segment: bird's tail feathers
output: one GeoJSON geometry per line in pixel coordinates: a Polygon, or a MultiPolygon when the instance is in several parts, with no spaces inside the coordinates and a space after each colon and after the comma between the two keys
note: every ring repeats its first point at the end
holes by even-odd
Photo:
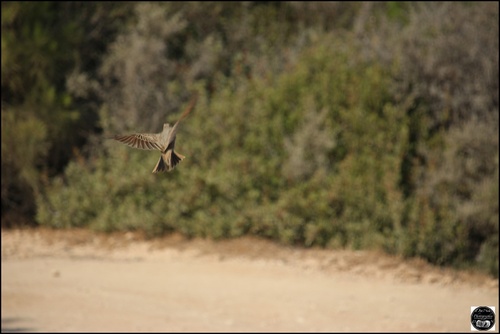
{"type": "Polygon", "coordinates": [[[173,150],[171,150],[166,153],[161,155],[158,162],[154,168],[152,173],[159,173],[167,171],[171,171],[177,164],[185,158],[186,157],[178,153],[173,150]]]}
{"type": "Polygon", "coordinates": [[[181,161],[186,157],[184,156],[173,150],[172,149],[171,160],[171,167],[172,169],[181,161]]]}

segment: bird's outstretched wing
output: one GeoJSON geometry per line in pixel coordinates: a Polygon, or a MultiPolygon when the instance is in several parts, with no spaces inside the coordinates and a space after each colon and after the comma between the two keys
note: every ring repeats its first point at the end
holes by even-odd
{"type": "Polygon", "coordinates": [[[120,135],[116,135],[112,138],[118,141],[134,148],[148,150],[157,150],[161,151],[165,148],[161,145],[158,134],[148,134],[134,133],[136,134],[120,135]]]}
{"type": "Polygon", "coordinates": [[[171,145],[171,143],[175,141],[176,131],[177,133],[177,127],[180,121],[184,119],[192,110],[194,107],[196,103],[198,98],[198,94],[196,94],[192,99],[189,105],[188,106],[177,121],[173,126],[169,134],[167,141],[167,150],[171,145]]]}

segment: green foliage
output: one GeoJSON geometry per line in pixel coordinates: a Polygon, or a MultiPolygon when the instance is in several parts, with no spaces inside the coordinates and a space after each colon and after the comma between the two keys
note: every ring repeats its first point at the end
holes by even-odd
{"type": "MultiPolygon", "coordinates": [[[[42,164],[47,155],[48,144],[47,141],[47,131],[43,122],[36,118],[29,118],[25,117],[19,112],[12,110],[7,111],[2,111],[2,143],[1,147],[2,167],[2,183],[1,187],[2,205],[2,212],[9,212],[19,216],[26,212],[34,214],[35,210],[33,194],[39,190],[39,175],[36,167],[42,164]]],[[[7,225],[16,224],[16,222],[10,221],[2,221],[7,225]]]]}
{"type": "MultiPolygon", "coordinates": [[[[192,154],[173,174],[151,183],[154,177],[146,173],[143,159],[128,161],[123,170],[124,162],[110,165],[109,170],[92,172],[98,179],[72,178],[84,172],[73,173],[71,167],[66,174],[69,186],[79,193],[92,184],[99,185],[96,191],[109,182],[100,179],[104,175],[112,176],[118,168],[140,190],[132,196],[133,188],[120,189],[121,185],[113,183],[110,205],[83,203],[81,197],[100,198],[100,192],[75,195],[75,209],[83,210],[83,223],[73,211],[61,220],[93,226],[98,220],[110,228],[134,228],[140,225],[148,231],[180,230],[188,235],[199,235],[217,238],[236,236],[247,232],[277,239],[285,243],[313,245],[346,244],[362,247],[374,243],[366,234],[366,229],[378,234],[386,233],[397,221],[397,215],[390,216],[384,212],[389,197],[395,195],[387,191],[397,187],[399,166],[397,157],[405,140],[405,128],[391,128],[403,114],[389,102],[381,68],[371,65],[349,66],[347,57],[319,44],[304,54],[290,72],[277,77],[270,90],[267,80],[256,79],[246,82],[245,89],[233,91],[234,83],[230,80],[210,99],[202,98],[194,114],[184,124],[186,140],[179,133],[178,146],[192,154]],[[348,91],[352,95],[347,99],[324,87],[338,87],[338,91],[348,91]],[[119,215],[119,225],[114,226],[114,215],[119,215]],[[362,75],[364,80],[362,89],[357,89],[362,75]],[[80,186],[71,186],[72,182],[85,183],[80,186]],[[343,105],[343,109],[334,108],[337,104],[343,105]],[[298,87],[309,87],[305,92],[298,87]],[[334,99],[344,99],[341,104],[334,99]],[[92,208],[90,214],[84,208],[92,208]],[[113,216],[107,208],[113,208],[113,216]]],[[[67,210],[68,203],[60,201],[49,198],[54,211],[67,210]]],[[[63,200],[73,197],[58,190],[53,192],[63,200]]],[[[51,224],[51,215],[40,217],[42,223],[51,224]]],[[[143,152],[128,151],[127,155],[144,157],[143,152]]],[[[123,148],[110,151],[111,156],[123,148]]]]}
{"type": "Polygon", "coordinates": [[[76,151],[86,142],[88,135],[96,130],[97,112],[82,102],[80,95],[74,96],[66,88],[66,76],[77,67],[81,67],[90,73],[98,60],[97,51],[102,47],[103,35],[112,34],[113,28],[121,21],[115,9],[121,5],[71,2],[2,2],[2,199],[2,220],[9,211],[15,210],[18,215],[32,219],[35,211],[34,197],[47,179],[63,171],[65,166],[76,151]],[[112,22],[105,19],[112,18],[112,22]]]}
{"type": "Polygon", "coordinates": [[[479,268],[498,276],[498,5],[485,3],[275,3],[177,2],[155,3],[46,3],[2,3],[2,177],[13,181],[2,184],[2,209],[27,197],[40,224],[57,227],[85,226],[102,231],[141,229],[152,237],[175,230],[189,236],[227,238],[251,234],[298,246],[375,248],[406,256],[418,256],[436,264],[479,268]],[[133,131],[158,132],[163,122],[174,122],[195,90],[200,96],[197,107],[180,126],[175,149],[188,157],[170,174],[151,175],[160,153],[134,150],[104,138],[113,133],[133,131]]]}

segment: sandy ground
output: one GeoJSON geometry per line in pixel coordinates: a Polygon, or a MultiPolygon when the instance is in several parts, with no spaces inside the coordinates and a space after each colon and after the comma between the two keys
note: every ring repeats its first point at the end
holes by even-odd
{"type": "Polygon", "coordinates": [[[264,240],[249,238],[215,242],[201,239],[187,240],[177,235],[149,241],[137,234],[129,233],[105,235],[82,230],[54,231],[43,229],[2,230],[2,305],[2,332],[47,331],[229,331],[455,331],[470,332],[470,307],[477,305],[498,306],[498,281],[483,275],[434,267],[418,260],[407,261],[375,252],[287,248],[264,240]]]}

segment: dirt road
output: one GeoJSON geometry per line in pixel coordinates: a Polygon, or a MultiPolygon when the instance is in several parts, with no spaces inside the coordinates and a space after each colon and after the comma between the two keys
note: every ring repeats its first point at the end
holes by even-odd
{"type": "Polygon", "coordinates": [[[59,231],[35,230],[2,230],[2,332],[47,331],[257,331],[470,331],[470,306],[477,305],[498,306],[498,281],[478,274],[436,268],[417,260],[407,261],[379,253],[287,248],[263,240],[252,238],[215,242],[204,240],[186,240],[177,235],[151,241],[132,233],[104,235],[82,230],[59,231]]]}

